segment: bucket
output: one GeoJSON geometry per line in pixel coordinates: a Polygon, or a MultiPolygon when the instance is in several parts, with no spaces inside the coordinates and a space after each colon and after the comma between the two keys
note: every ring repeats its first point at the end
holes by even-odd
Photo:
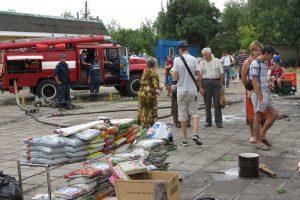
{"type": "Polygon", "coordinates": [[[239,164],[239,176],[242,177],[251,178],[258,177],[259,175],[259,155],[254,153],[241,153],[243,154],[239,154],[238,158],[239,164]]]}

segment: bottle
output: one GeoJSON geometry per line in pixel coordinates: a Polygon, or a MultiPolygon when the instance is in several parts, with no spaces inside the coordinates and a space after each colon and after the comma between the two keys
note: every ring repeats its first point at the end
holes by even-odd
{"type": "Polygon", "coordinates": [[[170,132],[168,135],[168,139],[170,143],[173,143],[173,134],[170,132]]]}

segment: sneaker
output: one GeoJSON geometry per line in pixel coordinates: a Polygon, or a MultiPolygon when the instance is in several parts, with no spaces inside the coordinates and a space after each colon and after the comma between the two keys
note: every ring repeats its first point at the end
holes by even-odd
{"type": "Polygon", "coordinates": [[[188,146],[188,141],[187,140],[183,140],[181,144],[184,146],[188,146]]]}
{"type": "Polygon", "coordinates": [[[201,143],[200,138],[199,136],[194,134],[192,138],[193,141],[198,145],[202,145],[202,141],[201,143]]]}

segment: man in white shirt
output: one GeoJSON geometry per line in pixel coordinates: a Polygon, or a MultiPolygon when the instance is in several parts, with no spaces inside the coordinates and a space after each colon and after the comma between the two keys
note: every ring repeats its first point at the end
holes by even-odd
{"type": "Polygon", "coordinates": [[[200,62],[200,71],[202,78],[202,84],[203,88],[201,88],[200,92],[204,97],[206,117],[206,122],[205,127],[211,127],[212,125],[211,106],[211,102],[213,98],[215,113],[215,122],[218,128],[222,128],[222,116],[220,104],[220,91],[222,87],[224,78],[222,65],[219,59],[212,57],[212,53],[210,48],[207,47],[202,50],[202,54],[204,58],[205,59],[200,62]]]}
{"type": "Polygon", "coordinates": [[[229,82],[231,77],[230,76],[230,72],[231,68],[235,62],[234,58],[230,55],[229,55],[227,51],[225,51],[223,52],[223,56],[220,60],[221,63],[223,67],[223,70],[225,75],[224,86],[225,84],[228,89],[229,86],[229,82]]]}
{"type": "Polygon", "coordinates": [[[180,55],[174,59],[173,71],[173,81],[174,79],[173,85],[177,85],[177,92],[178,114],[178,118],[181,123],[181,126],[183,129],[184,140],[182,141],[182,145],[186,146],[188,145],[187,130],[188,120],[189,114],[193,118],[194,128],[194,133],[192,138],[194,142],[198,145],[202,144],[198,135],[197,134],[199,130],[198,100],[199,92],[199,88],[201,88],[200,78],[200,70],[197,59],[188,53],[188,43],[184,41],[180,41],[178,45],[178,51],[180,55]],[[190,71],[189,73],[188,68],[190,71]]]}

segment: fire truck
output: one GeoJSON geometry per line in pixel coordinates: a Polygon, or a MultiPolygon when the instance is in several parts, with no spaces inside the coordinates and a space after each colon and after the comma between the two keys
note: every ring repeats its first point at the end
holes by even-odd
{"type": "Polygon", "coordinates": [[[88,77],[88,69],[82,65],[80,57],[82,52],[86,52],[85,63],[92,63],[97,56],[101,64],[102,80],[101,85],[106,86],[113,86],[123,95],[136,96],[140,86],[140,81],[143,70],[147,67],[146,63],[146,59],[137,57],[128,57],[127,49],[120,46],[112,42],[110,36],[96,35],[90,36],[80,36],[56,38],[51,38],[23,40],[18,40],[0,43],[0,51],[2,51],[2,61],[3,65],[1,74],[0,85],[0,89],[14,93],[14,82],[16,81],[19,90],[25,87],[29,87],[31,92],[37,96],[51,99],[56,97],[58,93],[58,86],[54,78],[54,71],[57,64],[59,63],[61,54],[66,55],[70,72],[71,90],[89,90],[88,77]]]}

